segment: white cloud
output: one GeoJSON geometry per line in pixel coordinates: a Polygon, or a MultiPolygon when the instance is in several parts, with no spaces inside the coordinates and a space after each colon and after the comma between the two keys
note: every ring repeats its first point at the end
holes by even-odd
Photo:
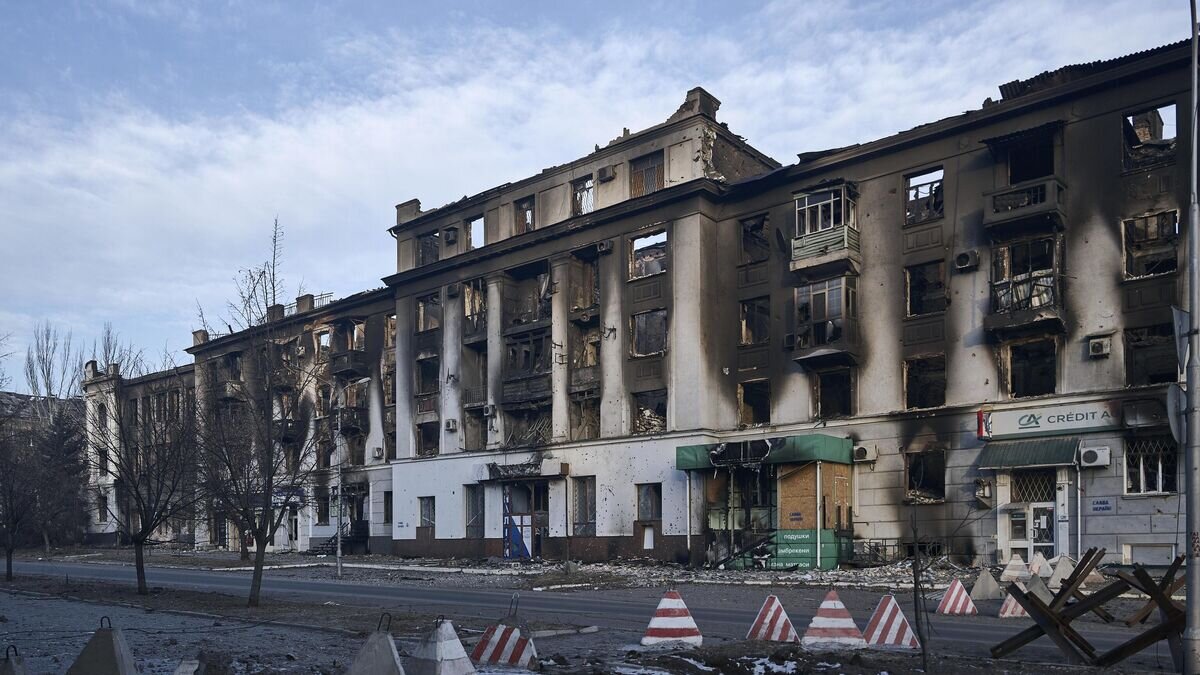
{"type": "MultiPolygon", "coordinates": [[[[140,104],[136,91],[96,94],[79,122],[69,122],[49,110],[27,111],[0,126],[0,213],[6,233],[0,332],[13,331],[19,347],[37,317],[69,323],[87,339],[107,320],[151,350],[187,346],[197,300],[211,311],[220,308],[235,271],[267,255],[271,220],[278,215],[286,230],[285,261],[289,282],[341,295],[377,285],[393,269],[391,205],[415,196],[431,207],[572,159],[619,135],[622,127],[641,128],[665,120],[691,86],[702,85],[724,101],[723,119],[761,149],[787,164],[798,152],[861,142],[978,106],[1002,82],[1068,63],[1107,58],[1182,38],[1186,19],[1179,9],[1140,1],[1097,5],[1084,15],[1062,1],[941,6],[909,21],[886,5],[829,4],[822,12],[781,2],[690,33],[623,20],[594,35],[573,35],[551,25],[523,31],[476,21],[439,34],[413,34],[400,28],[330,36],[309,62],[268,63],[280,111],[270,115],[239,110],[183,117],[140,104]]],[[[171,17],[190,26],[204,23],[192,3],[130,3],[142,15],[171,17]]]]}

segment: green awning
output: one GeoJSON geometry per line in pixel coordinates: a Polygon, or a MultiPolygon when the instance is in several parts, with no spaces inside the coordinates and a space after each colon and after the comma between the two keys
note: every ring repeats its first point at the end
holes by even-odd
{"type": "Polygon", "coordinates": [[[676,448],[676,468],[680,470],[701,470],[719,466],[760,463],[803,463],[817,460],[845,464],[852,464],[852,440],[821,434],[809,434],[801,436],[780,437],[762,440],[683,446],[676,448]]]}
{"type": "Polygon", "coordinates": [[[1023,467],[1041,467],[1070,465],[1074,464],[1080,443],[1080,437],[1057,437],[1020,440],[988,442],[980,454],[978,466],[982,469],[1005,469],[1023,467]]]}

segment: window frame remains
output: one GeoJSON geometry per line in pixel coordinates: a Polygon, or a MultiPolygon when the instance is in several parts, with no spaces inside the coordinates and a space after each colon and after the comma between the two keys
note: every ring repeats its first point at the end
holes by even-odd
{"type": "MultiPolygon", "coordinates": [[[[1058,340],[1052,336],[1007,343],[1005,349],[1007,360],[1007,389],[1008,397],[1014,399],[1051,395],[1057,393],[1059,380],[1059,357],[1058,340]],[[1035,345],[1048,345],[1051,351],[1050,356],[1050,366],[1053,370],[1052,379],[1052,386],[1049,391],[1035,388],[1022,393],[1018,393],[1017,379],[1018,371],[1014,365],[1032,369],[1038,367],[1033,359],[1034,353],[1031,352],[1035,345]]],[[[1040,378],[1044,378],[1044,374],[1031,373],[1025,377],[1031,381],[1020,388],[1024,389],[1040,378]]]]}
{"type": "Polygon", "coordinates": [[[1179,271],[1179,245],[1181,241],[1178,210],[1166,210],[1122,220],[1121,226],[1124,257],[1124,275],[1126,279],[1142,279],[1174,274],[1179,271]],[[1147,271],[1152,265],[1154,269],[1147,271]]]}
{"type": "Polygon", "coordinates": [[[438,262],[441,257],[441,234],[439,230],[435,230],[415,236],[416,260],[416,266],[420,267],[438,262]]]}
{"type": "Polygon", "coordinates": [[[905,176],[905,225],[914,225],[934,221],[944,217],[944,167],[938,166],[905,176]]]}
{"type": "Polygon", "coordinates": [[[739,266],[745,266],[754,265],[768,261],[770,256],[770,241],[767,235],[769,218],[766,213],[739,220],[740,229],[739,250],[739,266]]]}
{"type": "Polygon", "coordinates": [[[669,245],[670,241],[666,228],[659,228],[637,234],[629,237],[628,280],[633,281],[664,274],[669,270],[670,264],[669,245]],[[648,253],[642,252],[651,252],[657,254],[652,256],[648,253]],[[645,245],[639,246],[639,242],[645,242],[645,245]],[[657,249],[661,244],[661,249],[656,251],[651,249],[657,249]]]}
{"type": "Polygon", "coordinates": [[[1124,465],[1125,495],[1170,495],[1179,493],[1180,482],[1179,478],[1180,450],[1179,446],[1170,435],[1132,436],[1125,440],[1124,465]],[[1153,485],[1151,489],[1145,489],[1148,477],[1153,477],[1153,485]],[[1136,478],[1130,472],[1136,470],[1136,478]]]}
{"type": "Polygon", "coordinates": [[[536,206],[536,195],[530,195],[520,199],[514,200],[513,204],[514,214],[514,224],[517,235],[531,232],[537,229],[536,206]]]}
{"type": "Polygon", "coordinates": [[[571,208],[572,216],[588,215],[595,210],[595,188],[596,182],[593,173],[571,181],[571,191],[572,197],[571,208]]]}
{"type": "Polygon", "coordinates": [[[669,319],[668,310],[664,308],[657,308],[634,313],[630,315],[630,356],[634,358],[650,357],[665,354],[669,347],[669,319]],[[654,330],[656,326],[649,324],[651,320],[661,324],[661,331],[654,330]],[[645,336],[645,344],[642,344],[642,336],[645,336]]]}
{"type": "Polygon", "coordinates": [[[826,189],[793,195],[795,210],[795,237],[801,237],[839,229],[846,227],[857,231],[856,210],[857,193],[849,184],[843,184],[826,189]]]}
{"type": "Polygon", "coordinates": [[[907,318],[923,317],[943,313],[948,306],[946,265],[943,259],[904,267],[905,283],[905,310],[907,318]],[[931,279],[927,272],[932,269],[936,269],[936,275],[931,279]]]}

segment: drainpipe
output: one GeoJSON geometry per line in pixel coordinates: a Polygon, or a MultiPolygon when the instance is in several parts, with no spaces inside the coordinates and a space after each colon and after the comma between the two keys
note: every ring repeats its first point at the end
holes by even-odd
{"type": "Polygon", "coordinates": [[[690,567],[692,555],[691,552],[692,530],[693,522],[691,507],[692,501],[692,475],[691,471],[685,471],[686,483],[686,545],[689,556],[689,565],[690,567]]]}
{"type": "Polygon", "coordinates": [[[822,461],[818,460],[816,463],[816,525],[816,569],[821,569],[821,557],[822,539],[821,535],[823,522],[822,513],[822,461]]]}
{"type": "Polygon", "coordinates": [[[1081,466],[1076,462],[1076,470],[1077,478],[1076,482],[1077,502],[1077,517],[1076,560],[1080,560],[1082,556],[1082,509],[1083,489],[1081,479],[1081,466]]]}

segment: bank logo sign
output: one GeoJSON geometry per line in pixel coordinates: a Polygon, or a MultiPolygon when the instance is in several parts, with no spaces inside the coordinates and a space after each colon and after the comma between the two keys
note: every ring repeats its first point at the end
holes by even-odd
{"type": "Polygon", "coordinates": [[[1115,429],[1122,427],[1121,407],[1117,401],[1099,402],[1051,406],[1013,410],[980,410],[978,414],[978,436],[983,440],[1026,436],[1062,434],[1115,429]]]}

